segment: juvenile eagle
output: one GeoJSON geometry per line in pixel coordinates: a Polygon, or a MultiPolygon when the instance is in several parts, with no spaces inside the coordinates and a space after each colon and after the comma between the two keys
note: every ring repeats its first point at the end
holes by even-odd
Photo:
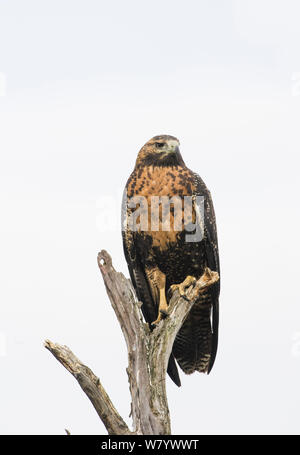
{"type": "MultiPolygon", "coordinates": [[[[179,140],[172,136],[163,135],[153,137],[139,151],[134,169],[127,182],[123,200],[123,246],[132,282],[142,306],[143,316],[152,329],[166,312],[168,303],[168,289],[187,286],[200,277],[206,266],[220,274],[215,216],[210,192],[200,177],[195,173],[186,167],[179,150],[179,140]],[[201,196],[203,201],[202,236],[198,241],[187,241],[187,234],[192,234],[185,223],[180,231],[174,224],[174,206],[170,207],[170,225],[168,229],[162,229],[163,210],[159,207],[158,217],[159,229],[153,227],[150,220],[146,227],[142,228],[141,217],[146,213],[153,215],[153,196],[171,198],[175,196],[184,200],[187,195],[194,201],[196,196],[201,196]],[[134,230],[128,221],[136,208],[129,201],[140,201],[140,210],[145,200],[144,213],[141,211],[137,223],[138,228],[134,230]]],[[[218,302],[220,285],[218,281],[203,294],[200,301],[193,306],[176,337],[168,366],[168,375],[180,387],[180,380],[175,360],[187,375],[196,371],[209,373],[215,361],[218,339],[218,302]]],[[[196,230],[202,219],[195,215],[196,209],[193,204],[192,213],[192,221],[196,230]]],[[[184,217],[182,204],[182,222],[184,217]]]]}

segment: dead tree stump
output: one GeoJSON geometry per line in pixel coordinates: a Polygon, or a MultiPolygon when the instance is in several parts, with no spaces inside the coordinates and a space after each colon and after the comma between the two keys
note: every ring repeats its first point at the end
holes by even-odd
{"type": "Polygon", "coordinates": [[[191,308],[198,301],[199,297],[204,290],[219,280],[218,272],[211,271],[207,268],[204,273],[196,283],[188,288],[182,297],[176,289],[170,301],[167,315],[152,332],[142,318],[141,304],[138,300],[130,280],[121,273],[116,272],[113,267],[111,257],[104,249],[98,255],[98,265],[101,272],[110,301],[120,324],[126,342],[128,353],[128,366],[127,371],[132,402],[131,401],[132,430],[130,430],[115,408],[97,376],[75,356],[67,346],[56,344],[46,339],[45,346],[54,356],[76,379],[81,387],[92,403],[96,411],[110,435],[167,435],[171,434],[170,418],[166,392],[166,372],[169,358],[175,338],[191,308]]]}

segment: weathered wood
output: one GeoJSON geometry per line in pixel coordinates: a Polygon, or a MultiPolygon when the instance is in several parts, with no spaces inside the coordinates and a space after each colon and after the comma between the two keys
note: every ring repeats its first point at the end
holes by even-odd
{"type": "Polygon", "coordinates": [[[67,346],[52,343],[50,340],[46,340],[44,345],[54,356],[76,379],[82,389],[89,398],[107,430],[109,434],[116,434],[123,435],[132,434],[128,427],[116,410],[97,376],[93,373],[91,369],[84,365],[72,352],[67,346]]]}
{"type": "Polygon", "coordinates": [[[45,347],[71,372],[91,401],[104,424],[109,434],[131,434],[154,435],[171,434],[170,418],[166,392],[166,372],[169,358],[175,338],[184,321],[192,307],[198,300],[201,293],[219,279],[218,274],[207,269],[195,285],[191,285],[181,296],[176,289],[169,303],[168,316],[160,322],[152,332],[144,322],[140,308],[141,304],[137,299],[130,280],[126,279],[123,274],[115,271],[109,254],[103,250],[98,255],[98,265],[101,272],[110,301],[120,324],[126,342],[128,353],[128,366],[127,370],[132,401],[131,406],[131,412],[133,423],[133,432],[129,429],[114,407],[99,380],[89,368],[82,364],[68,348],[46,341],[45,347]]]}

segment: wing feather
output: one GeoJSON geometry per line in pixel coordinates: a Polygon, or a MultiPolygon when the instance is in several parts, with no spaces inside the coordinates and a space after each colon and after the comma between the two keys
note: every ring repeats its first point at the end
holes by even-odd
{"type": "MultiPolygon", "coordinates": [[[[196,185],[196,193],[204,196],[205,224],[205,234],[204,238],[206,255],[207,265],[212,271],[217,271],[220,276],[220,269],[216,220],[213,204],[210,192],[203,181],[200,176],[194,173],[196,185]]],[[[217,352],[218,342],[219,311],[220,279],[216,284],[209,289],[209,293],[211,297],[212,307],[212,329],[211,352],[208,369],[208,373],[210,372],[213,366],[217,352]]]]}

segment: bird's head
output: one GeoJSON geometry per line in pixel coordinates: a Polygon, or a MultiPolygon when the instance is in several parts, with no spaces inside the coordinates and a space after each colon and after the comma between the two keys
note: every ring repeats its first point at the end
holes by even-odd
{"type": "Polygon", "coordinates": [[[159,135],[161,136],[156,136],[151,139],[143,146],[139,152],[136,163],[136,166],[151,166],[149,165],[158,166],[169,166],[184,165],[184,163],[180,153],[179,145],[180,145],[179,141],[176,137],[168,135],[159,135]]]}

